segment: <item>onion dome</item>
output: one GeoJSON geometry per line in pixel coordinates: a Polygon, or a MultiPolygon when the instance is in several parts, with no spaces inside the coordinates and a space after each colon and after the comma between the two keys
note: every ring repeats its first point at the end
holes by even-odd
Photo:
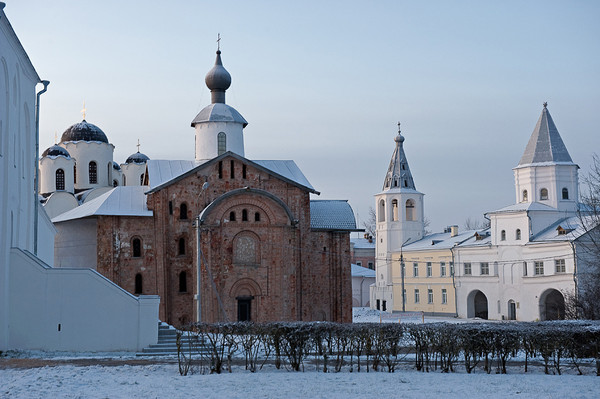
{"type": "Polygon", "coordinates": [[[135,163],[136,164],[141,164],[146,163],[149,159],[149,157],[142,153],[138,152],[133,154],[129,156],[125,162],[127,164],[135,163]]]}
{"type": "Polygon", "coordinates": [[[70,158],[70,154],[69,153],[66,149],[55,144],[47,149],[42,153],[42,157],[51,156],[55,157],[58,156],[63,156],[66,158],[70,158]]]}
{"type": "Polygon", "coordinates": [[[231,86],[231,76],[227,70],[223,67],[220,54],[222,53],[218,49],[215,64],[211,70],[206,75],[205,82],[211,93],[211,103],[225,103],[225,91],[231,86]]]}
{"type": "Polygon", "coordinates": [[[113,161],[113,169],[119,171],[121,170],[121,168],[119,164],[117,162],[113,161]]]}
{"type": "Polygon", "coordinates": [[[76,141],[92,141],[108,143],[107,137],[103,131],[95,125],[87,122],[85,119],[81,122],[73,125],[66,129],[61,138],[61,142],[76,141]]]}

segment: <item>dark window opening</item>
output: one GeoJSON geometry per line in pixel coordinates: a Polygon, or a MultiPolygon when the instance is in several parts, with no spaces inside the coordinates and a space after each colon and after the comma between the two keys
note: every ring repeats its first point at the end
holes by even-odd
{"type": "Polygon", "coordinates": [[[169,201],[168,205],[169,209],[169,214],[172,215],[173,213],[173,205],[172,201],[169,201]]]}
{"type": "Polygon", "coordinates": [[[137,294],[142,294],[143,290],[143,283],[142,276],[139,272],[135,277],[135,288],[134,293],[137,294]]]}
{"type": "Polygon", "coordinates": [[[248,221],[248,211],[245,209],[243,209],[242,212],[242,221],[248,221]]]}
{"type": "Polygon", "coordinates": [[[89,183],[92,184],[97,184],[97,166],[95,162],[91,161],[89,164],[89,183]]]}
{"type": "Polygon", "coordinates": [[[144,174],[141,174],[140,177],[140,185],[144,185],[144,174]]]}
{"type": "Polygon", "coordinates": [[[132,256],[138,258],[136,257],[141,257],[141,240],[138,238],[134,238],[132,241],[132,256]]]}
{"type": "Polygon", "coordinates": [[[247,170],[246,165],[243,165],[242,168],[242,178],[245,179],[247,178],[247,170]]]}
{"type": "Polygon", "coordinates": [[[183,220],[187,219],[188,214],[187,205],[184,203],[183,202],[180,206],[180,219],[183,220]]]}
{"type": "Polygon", "coordinates": [[[238,302],[238,321],[251,321],[251,305],[252,297],[239,297],[237,298],[236,298],[238,302]]]}
{"type": "Polygon", "coordinates": [[[380,301],[378,298],[376,301],[376,309],[379,310],[380,310],[380,301]]]}
{"type": "Polygon", "coordinates": [[[232,159],[230,162],[230,178],[233,179],[235,178],[235,175],[234,162],[232,159]]]}
{"type": "Polygon", "coordinates": [[[187,275],[185,271],[182,271],[179,275],[179,292],[187,292],[187,275]]]}
{"type": "Polygon", "coordinates": [[[386,311],[386,306],[387,308],[386,303],[386,301],[384,301],[386,300],[382,301],[382,311],[386,311]]]}
{"type": "Polygon", "coordinates": [[[113,187],[117,187],[119,185],[117,180],[113,180],[113,187]]]}
{"type": "Polygon", "coordinates": [[[562,198],[563,200],[567,200],[569,199],[569,195],[568,190],[567,188],[563,188],[562,191],[562,198]]]}
{"type": "Polygon", "coordinates": [[[63,170],[64,169],[58,169],[56,172],[56,190],[65,190],[65,174],[63,170]]]}
{"type": "Polygon", "coordinates": [[[178,240],[178,255],[185,255],[186,249],[185,240],[183,237],[178,240]]]}
{"type": "Polygon", "coordinates": [[[223,178],[223,165],[222,161],[219,161],[218,166],[218,178],[221,179],[223,178]]]}
{"type": "Polygon", "coordinates": [[[232,221],[236,221],[236,216],[234,211],[231,211],[229,215],[229,220],[232,221]]]}
{"type": "Polygon", "coordinates": [[[73,167],[74,177],[74,183],[77,184],[77,176],[76,163],[73,167]]]}
{"type": "Polygon", "coordinates": [[[258,212],[256,212],[254,216],[255,223],[256,222],[260,222],[260,213],[258,212]]]}

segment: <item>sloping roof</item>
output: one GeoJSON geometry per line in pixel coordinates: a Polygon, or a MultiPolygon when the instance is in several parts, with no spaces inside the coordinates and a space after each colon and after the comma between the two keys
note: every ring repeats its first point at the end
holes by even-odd
{"type": "Polygon", "coordinates": [[[530,242],[536,243],[536,242],[559,241],[573,241],[580,237],[586,233],[586,228],[583,224],[591,225],[594,220],[590,217],[583,217],[584,221],[581,220],[579,216],[571,216],[573,217],[563,218],[530,238],[530,242]],[[566,231],[566,234],[559,234],[558,229],[559,226],[566,231]]]}
{"type": "Polygon", "coordinates": [[[524,202],[522,203],[515,204],[493,211],[487,212],[487,214],[504,213],[513,213],[527,211],[556,211],[556,208],[537,202],[524,202]]]}
{"type": "Polygon", "coordinates": [[[153,212],[147,209],[146,196],[144,192],[147,188],[143,186],[119,186],[100,196],[52,219],[54,223],[94,216],[104,215],[117,216],[140,216],[145,217],[152,216],[153,212]]]}
{"type": "Polygon", "coordinates": [[[356,249],[375,249],[375,245],[376,245],[374,237],[369,243],[369,240],[364,238],[355,238],[351,237],[350,240],[352,244],[353,242],[355,250],[356,249]]]}
{"type": "Polygon", "coordinates": [[[395,138],[396,147],[393,153],[383,185],[383,190],[398,189],[402,191],[407,189],[412,190],[416,190],[414,182],[403,147],[403,143],[405,139],[400,132],[400,126],[398,126],[398,134],[395,138]]]}
{"type": "Polygon", "coordinates": [[[193,161],[179,161],[149,160],[147,164],[149,177],[149,189],[146,193],[151,193],[166,186],[182,179],[194,171],[199,167],[213,164],[228,156],[230,156],[255,167],[281,179],[303,188],[315,194],[319,194],[309,182],[298,167],[293,160],[264,160],[252,161],[232,152],[227,152],[211,160],[203,162],[193,161]]]}
{"type": "Polygon", "coordinates": [[[198,123],[211,122],[234,122],[243,124],[243,127],[246,127],[248,123],[239,112],[229,105],[222,103],[212,103],[201,110],[191,123],[192,128],[198,123]]]}
{"type": "MultiPolygon", "coordinates": [[[[420,240],[406,245],[403,248],[404,251],[413,251],[439,249],[449,249],[474,236],[477,230],[466,230],[468,231],[459,232],[456,236],[452,237],[450,232],[436,233],[430,234],[424,237],[420,240]]],[[[400,247],[395,250],[400,250],[400,247]]]]}
{"type": "Polygon", "coordinates": [[[355,264],[351,264],[351,273],[352,277],[356,277],[375,278],[376,274],[374,270],[360,266],[355,264]]]}
{"type": "Polygon", "coordinates": [[[311,224],[311,229],[324,230],[338,230],[357,231],[353,210],[346,200],[310,200],[311,224]]]}
{"type": "Polygon", "coordinates": [[[487,246],[491,244],[491,237],[490,230],[488,227],[487,229],[475,231],[476,232],[471,235],[472,236],[459,244],[460,247],[468,247],[487,246]],[[477,237],[481,237],[478,241],[477,237]]]}
{"type": "Polygon", "coordinates": [[[544,107],[520,161],[519,166],[534,164],[545,162],[561,162],[572,163],[572,160],[547,108],[544,102],[544,107]]]}

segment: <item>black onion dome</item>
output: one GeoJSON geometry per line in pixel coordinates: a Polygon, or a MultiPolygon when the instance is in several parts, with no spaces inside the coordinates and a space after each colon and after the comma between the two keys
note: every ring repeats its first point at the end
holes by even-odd
{"type": "Polygon", "coordinates": [[[92,141],[108,143],[107,137],[103,131],[95,125],[87,122],[85,119],[81,122],[73,125],[66,129],[61,138],[61,142],[76,141],[92,141]]]}
{"type": "Polygon", "coordinates": [[[138,152],[133,154],[129,156],[125,162],[127,164],[134,163],[139,164],[146,163],[149,159],[149,157],[142,153],[138,152]]]}
{"type": "Polygon", "coordinates": [[[63,156],[70,159],[70,155],[68,151],[62,147],[59,146],[55,144],[47,149],[42,153],[42,157],[51,156],[63,156]]]}
{"type": "Polygon", "coordinates": [[[113,169],[119,171],[121,170],[121,168],[119,164],[117,162],[113,161],[113,169]]]}
{"type": "Polygon", "coordinates": [[[205,82],[207,86],[210,90],[223,91],[227,90],[231,84],[231,76],[228,71],[224,68],[221,60],[220,51],[217,51],[217,55],[216,59],[215,64],[211,70],[206,74],[205,78],[205,82]]]}

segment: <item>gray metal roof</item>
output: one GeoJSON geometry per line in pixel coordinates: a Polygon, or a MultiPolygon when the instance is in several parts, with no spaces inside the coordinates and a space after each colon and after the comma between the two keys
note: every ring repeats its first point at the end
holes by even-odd
{"type": "Polygon", "coordinates": [[[347,200],[310,200],[311,224],[311,229],[326,230],[344,230],[355,231],[357,230],[356,223],[353,211],[347,200]]]}
{"type": "MultiPolygon", "coordinates": [[[[420,240],[406,245],[402,248],[405,252],[414,251],[438,249],[449,249],[473,237],[477,230],[466,230],[468,231],[463,231],[452,237],[450,232],[436,233],[430,234],[424,237],[420,240]]],[[[400,251],[398,247],[397,251],[400,251]]]]}
{"type": "Polygon", "coordinates": [[[306,187],[314,191],[316,191],[310,183],[297,165],[293,160],[251,160],[255,163],[270,171],[274,172],[279,175],[284,177],[296,183],[306,187]]]}
{"type": "Polygon", "coordinates": [[[374,270],[363,267],[355,264],[351,264],[351,273],[352,277],[376,278],[376,275],[374,270]]]}
{"type": "Polygon", "coordinates": [[[355,250],[356,249],[375,249],[376,244],[375,242],[375,238],[373,238],[369,243],[369,240],[365,238],[361,238],[351,237],[350,240],[354,245],[355,250]]]}
{"type": "Polygon", "coordinates": [[[146,164],[147,166],[150,192],[157,187],[168,182],[185,173],[202,164],[201,162],[184,160],[148,160],[146,164]]]}
{"type": "Polygon", "coordinates": [[[547,108],[547,104],[544,102],[544,107],[524,152],[523,156],[519,162],[519,166],[547,162],[563,162],[572,163],[572,160],[547,108]]]}
{"type": "Polygon", "coordinates": [[[245,128],[248,124],[248,123],[239,112],[232,107],[224,103],[212,103],[201,110],[191,123],[192,128],[198,123],[211,122],[230,122],[241,123],[245,128]]]}
{"type": "Polygon", "coordinates": [[[515,213],[527,211],[556,211],[556,208],[537,202],[524,202],[515,204],[496,210],[488,212],[485,214],[508,213],[515,213]]]}
{"type": "Polygon", "coordinates": [[[400,124],[398,124],[398,135],[394,138],[396,146],[392,156],[384,182],[383,189],[385,191],[393,189],[398,189],[401,191],[408,189],[416,190],[413,178],[409,168],[407,160],[403,148],[404,137],[401,135],[400,128],[400,124]]]}

